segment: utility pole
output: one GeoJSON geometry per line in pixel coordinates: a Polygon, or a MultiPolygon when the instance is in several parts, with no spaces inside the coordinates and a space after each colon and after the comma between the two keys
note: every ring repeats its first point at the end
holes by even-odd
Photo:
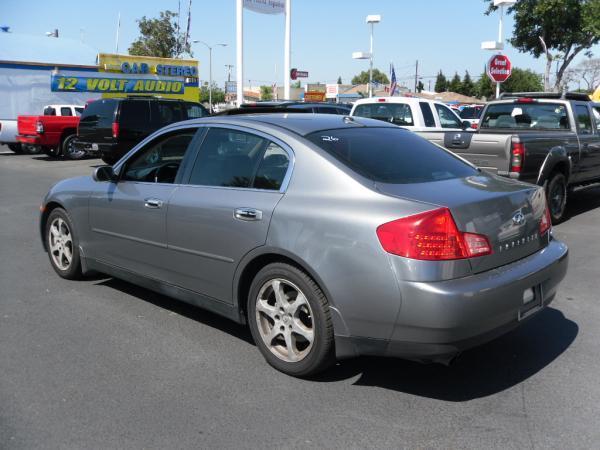
{"type": "Polygon", "coordinates": [[[418,60],[416,60],[415,73],[415,79],[414,90],[415,94],[417,92],[418,78],[418,60]]]}

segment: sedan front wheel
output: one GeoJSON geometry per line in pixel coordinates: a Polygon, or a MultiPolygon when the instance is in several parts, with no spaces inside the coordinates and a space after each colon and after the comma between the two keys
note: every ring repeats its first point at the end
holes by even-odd
{"type": "Polygon", "coordinates": [[[76,279],[81,277],[82,271],[77,238],[74,232],[72,222],[69,216],[65,210],[61,208],[55,208],[50,214],[46,223],[46,247],[51,264],[56,273],[63,278],[70,279],[76,279]]]}
{"type": "Polygon", "coordinates": [[[274,263],[266,266],[256,275],[250,290],[248,310],[248,319],[253,337],[259,349],[269,364],[287,374],[300,377],[312,375],[323,370],[334,362],[334,346],[333,329],[328,301],[316,283],[306,273],[291,265],[282,263],[274,263]]]}

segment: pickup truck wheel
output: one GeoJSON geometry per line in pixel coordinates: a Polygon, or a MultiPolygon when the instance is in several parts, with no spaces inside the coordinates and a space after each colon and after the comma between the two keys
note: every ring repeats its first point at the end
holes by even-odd
{"type": "Polygon", "coordinates": [[[56,158],[56,157],[60,156],[61,153],[59,148],[49,147],[44,147],[43,150],[44,153],[48,156],[52,158],[56,158]]]}
{"type": "Polygon", "coordinates": [[[27,154],[31,154],[33,155],[41,153],[42,150],[40,146],[38,145],[33,145],[27,144],[23,146],[23,152],[27,154]]]}
{"type": "Polygon", "coordinates": [[[73,134],[65,137],[62,142],[61,145],[62,154],[68,158],[72,160],[79,160],[85,156],[85,151],[76,149],[73,144],[77,135],[73,134]]]}
{"type": "Polygon", "coordinates": [[[556,172],[551,175],[546,187],[546,194],[549,210],[553,224],[557,224],[564,219],[567,199],[567,182],[565,177],[561,172],[556,172]]]}

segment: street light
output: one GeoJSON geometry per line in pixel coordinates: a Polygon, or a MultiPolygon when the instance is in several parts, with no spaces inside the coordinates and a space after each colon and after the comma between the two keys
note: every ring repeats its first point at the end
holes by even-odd
{"type": "Polygon", "coordinates": [[[369,70],[369,82],[368,87],[369,97],[372,97],[372,80],[373,58],[373,32],[374,24],[378,23],[382,20],[380,15],[368,15],[365,22],[371,25],[370,36],[370,52],[352,52],[352,59],[369,59],[370,63],[369,70]]]}
{"type": "MultiPolygon", "coordinates": [[[[504,6],[511,6],[515,4],[518,0],[493,0],[493,6],[500,8],[499,24],[498,41],[485,41],[481,43],[481,49],[486,50],[498,51],[499,54],[501,54],[504,48],[503,35],[503,24],[504,6]]],[[[496,83],[496,98],[499,98],[500,90],[500,83],[496,83]]]]}
{"type": "Polygon", "coordinates": [[[213,46],[220,46],[225,47],[228,45],[224,43],[219,43],[212,46],[203,41],[199,40],[193,40],[192,43],[201,43],[205,45],[209,50],[209,110],[212,115],[212,52],[213,46]]]}

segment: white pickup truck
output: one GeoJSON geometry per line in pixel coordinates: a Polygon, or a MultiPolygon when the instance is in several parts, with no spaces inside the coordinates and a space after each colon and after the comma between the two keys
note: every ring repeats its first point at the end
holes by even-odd
{"type": "Polygon", "coordinates": [[[355,101],[350,116],[367,117],[393,123],[416,133],[433,142],[444,145],[444,133],[453,131],[460,132],[470,129],[470,122],[464,121],[444,103],[420,98],[408,97],[375,97],[355,101]]]}

